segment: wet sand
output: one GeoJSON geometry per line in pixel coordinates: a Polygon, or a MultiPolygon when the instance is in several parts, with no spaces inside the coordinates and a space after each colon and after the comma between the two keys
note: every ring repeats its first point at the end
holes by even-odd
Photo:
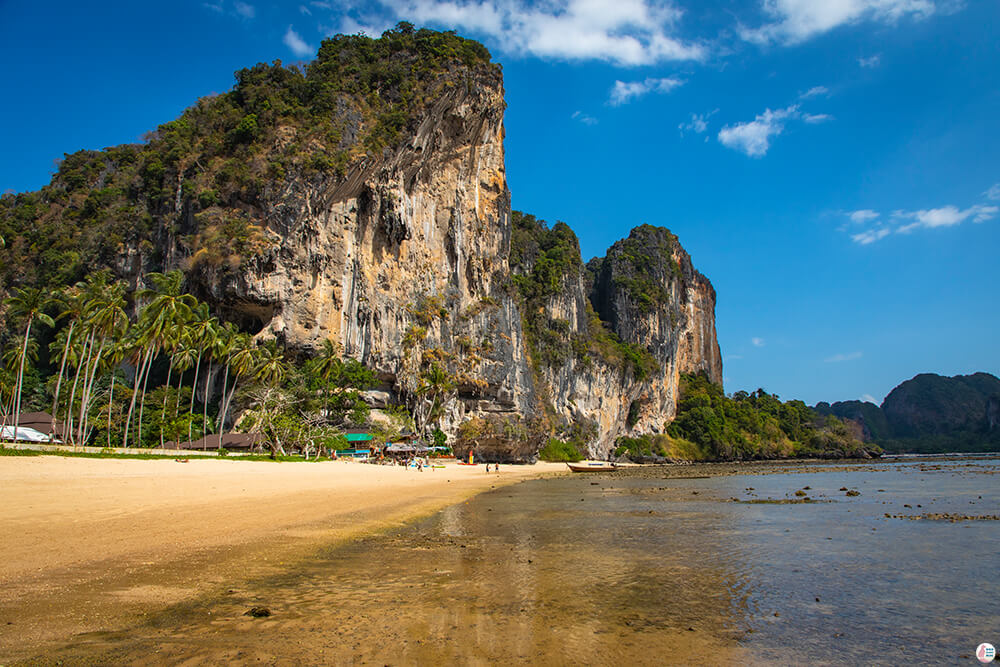
{"type": "Polygon", "coordinates": [[[42,457],[0,457],[0,664],[46,653],[47,646],[64,645],[81,633],[108,631],[133,624],[166,607],[224,590],[228,583],[282,571],[287,564],[298,562],[320,547],[396,526],[447,507],[481,491],[515,481],[565,471],[562,465],[504,466],[500,474],[486,474],[483,466],[449,465],[443,469],[415,470],[350,462],[282,463],[215,460],[155,461],[42,457]]]}

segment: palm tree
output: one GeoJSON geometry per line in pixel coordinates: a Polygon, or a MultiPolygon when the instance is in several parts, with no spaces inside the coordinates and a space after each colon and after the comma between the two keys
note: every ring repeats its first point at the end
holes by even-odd
{"type": "MultiPolygon", "coordinates": [[[[134,383],[140,394],[137,439],[141,446],[142,422],[144,402],[150,367],[156,354],[168,344],[170,333],[177,322],[185,320],[197,303],[196,299],[189,294],[182,294],[183,275],[178,269],[167,273],[151,273],[146,278],[153,286],[136,291],[137,298],[145,303],[139,315],[137,323],[141,332],[139,339],[140,346],[146,350],[134,383]]],[[[125,434],[125,446],[127,446],[129,428],[137,394],[133,393],[125,434]]]]}
{"type": "Polygon", "coordinates": [[[110,369],[110,381],[108,407],[107,434],[108,447],[112,448],[111,432],[114,389],[116,383],[115,370],[125,357],[128,350],[128,344],[127,339],[123,339],[114,343],[108,353],[107,358],[107,362],[110,369]]]}
{"type": "MultiPolygon", "coordinates": [[[[195,370],[189,406],[189,412],[193,413],[195,396],[197,389],[201,363],[203,355],[213,339],[217,336],[218,320],[210,315],[208,304],[200,303],[193,311],[189,327],[191,343],[197,350],[197,359],[195,365],[195,370]]],[[[206,406],[208,399],[208,382],[206,378],[205,401],[206,406]]],[[[191,439],[191,433],[189,427],[189,442],[191,439]]]]}
{"type": "Polygon", "coordinates": [[[434,362],[421,375],[416,391],[418,395],[426,397],[430,402],[426,412],[423,417],[419,431],[423,431],[430,422],[439,418],[447,402],[447,397],[455,388],[455,383],[440,364],[434,362]]]}
{"type": "Polygon", "coordinates": [[[125,309],[125,284],[121,282],[107,283],[110,274],[99,271],[97,276],[88,276],[88,292],[92,295],[88,303],[89,316],[87,324],[92,331],[93,341],[99,335],[101,340],[95,349],[92,345],[90,358],[85,367],[84,384],[81,401],[78,437],[85,444],[89,420],[89,409],[99,368],[107,363],[105,357],[109,339],[113,341],[123,337],[128,326],[128,319],[125,309]]]}
{"type": "Polygon", "coordinates": [[[221,407],[219,429],[220,433],[224,429],[229,410],[240,378],[254,374],[260,366],[258,350],[254,345],[251,337],[247,334],[239,333],[233,336],[229,345],[229,356],[226,369],[227,377],[230,368],[235,376],[231,390],[223,395],[223,402],[221,407]]]}
{"type": "Polygon", "coordinates": [[[14,439],[16,439],[21,403],[21,395],[23,387],[23,374],[32,323],[37,319],[40,323],[50,327],[55,325],[53,319],[42,311],[52,302],[50,297],[42,288],[32,287],[26,287],[21,289],[7,301],[12,314],[25,319],[25,325],[15,394],[14,417],[14,439]]]}
{"type": "MultiPolygon", "coordinates": [[[[216,328],[214,337],[209,344],[211,359],[217,359],[224,370],[222,391],[217,415],[220,419],[215,429],[220,435],[221,443],[221,431],[224,427],[224,411],[226,400],[229,369],[229,361],[240,333],[232,323],[227,322],[216,328]]],[[[206,391],[204,411],[204,417],[207,425],[207,408],[210,386],[206,378],[206,391]]],[[[208,373],[211,377],[211,366],[208,373]]]]}
{"type": "MultiPolygon", "coordinates": [[[[185,345],[188,334],[186,326],[190,312],[186,315],[180,315],[181,319],[176,320],[173,325],[165,334],[163,347],[165,351],[169,353],[168,372],[165,386],[168,390],[171,385],[171,376],[173,369],[177,367],[176,358],[178,351],[185,345]]],[[[165,423],[168,393],[165,389],[163,399],[161,413],[161,425],[165,423]]],[[[161,426],[160,433],[160,447],[164,448],[164,434],[161,426]]],[[[181,390],[179,384],[177,392],[181,390]]],[[[183,370],[180,377],[183,378],[183,370]]]]}
{"type": "MultiPolygon", "coordinates": [[[[62,344],[62,351],[60,365],[55,388],[52,409],[53,423],[55,423],[58,416],[58,410],[60,391],[73,338],[74,331],[84,317],[85,309],[85,300],[78,285],[68,289],[60,295],[59,300],[63,307],[56,319],[69,318],[69,327],[61,332],[62,344]]],[[[54,355],[61,339],[57,337],[49,351],[54,355]]]]}
{"type": "MultiPolygon", "coordinates": [[[[172,360],[172,366],[178,370],[178,380],[173,417],[175,420],[179,415],[179,407],[184,373],[194,365],[199,353],[198,349],[192,342],[190,329],[188,329],[181,345],[175,353],[172,360]]],[[[189,418],[188,440],[191,440],[192,419],[189,418]]],[[[194,381],[191,390],[193,396],[194,390],[194,381]]],[[[189,415],[193,414],[189,409],[189,415]]]]}

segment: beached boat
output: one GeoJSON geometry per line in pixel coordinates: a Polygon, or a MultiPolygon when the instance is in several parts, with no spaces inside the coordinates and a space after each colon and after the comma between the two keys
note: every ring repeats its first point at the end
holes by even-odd
{"type": "Polygon", "coordinates": [[[582,461],[575,463],[566,463],[572,472],[608,472],[616,470],[617,466],[613,463],[596,461],[582,461]]]}

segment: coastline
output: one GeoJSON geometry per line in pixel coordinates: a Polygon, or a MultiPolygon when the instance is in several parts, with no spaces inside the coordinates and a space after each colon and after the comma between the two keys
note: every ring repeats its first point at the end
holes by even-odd
{"type": "Polygon", "coordinates": [[[0,546],[0,663],[36,656],[83,633],[109,631],[138,622],[156,610],[216,591],[243,579],[265,576],[332,544],[352,540],[424,517],[489,489],[566,471],[564,464],[505,466],[499,474],[452,463],[442,469],[415,470],[350,462],[282,463],[192,459],[188,462],[66,458],[57,456],[0,457],[0,503],[4,508],[0,546]]]}

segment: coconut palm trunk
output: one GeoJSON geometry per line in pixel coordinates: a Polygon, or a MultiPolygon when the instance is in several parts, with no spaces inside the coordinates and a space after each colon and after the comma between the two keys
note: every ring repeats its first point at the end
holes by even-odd
{"type": "Polygon", "coordinates": [[[136,374],[133,386],[133,393],[130,401],[130,405],[125,425],[125,429],[123,441],[123,448],[127,448],[133,415],[140,382],[142,378],[142,372],[144,368],[149,362],[153,350],[151,345],[141,360],[139,365],[136,370],[136,374]]]}
{"type": "Polygon", "coordinates": [[[13,416],[14,422],[14,429],[13,438],[16,442],[18,435],[18,431],[21,399],[23,384],[23,375],[27,352],[29,338],[33,317],[29,317],[25,331],[21,351],[17,382],[16,386],[14,412],[13,416]]]}
{"type": "Polygon", "coordinates": [[[52,407],[53,425],[54,427],[57,417],[58,404],[61,386],[65,370],[76,321],[74,319],[70,324],[67,334],[61,359],[54,396],[52,407]]]}

